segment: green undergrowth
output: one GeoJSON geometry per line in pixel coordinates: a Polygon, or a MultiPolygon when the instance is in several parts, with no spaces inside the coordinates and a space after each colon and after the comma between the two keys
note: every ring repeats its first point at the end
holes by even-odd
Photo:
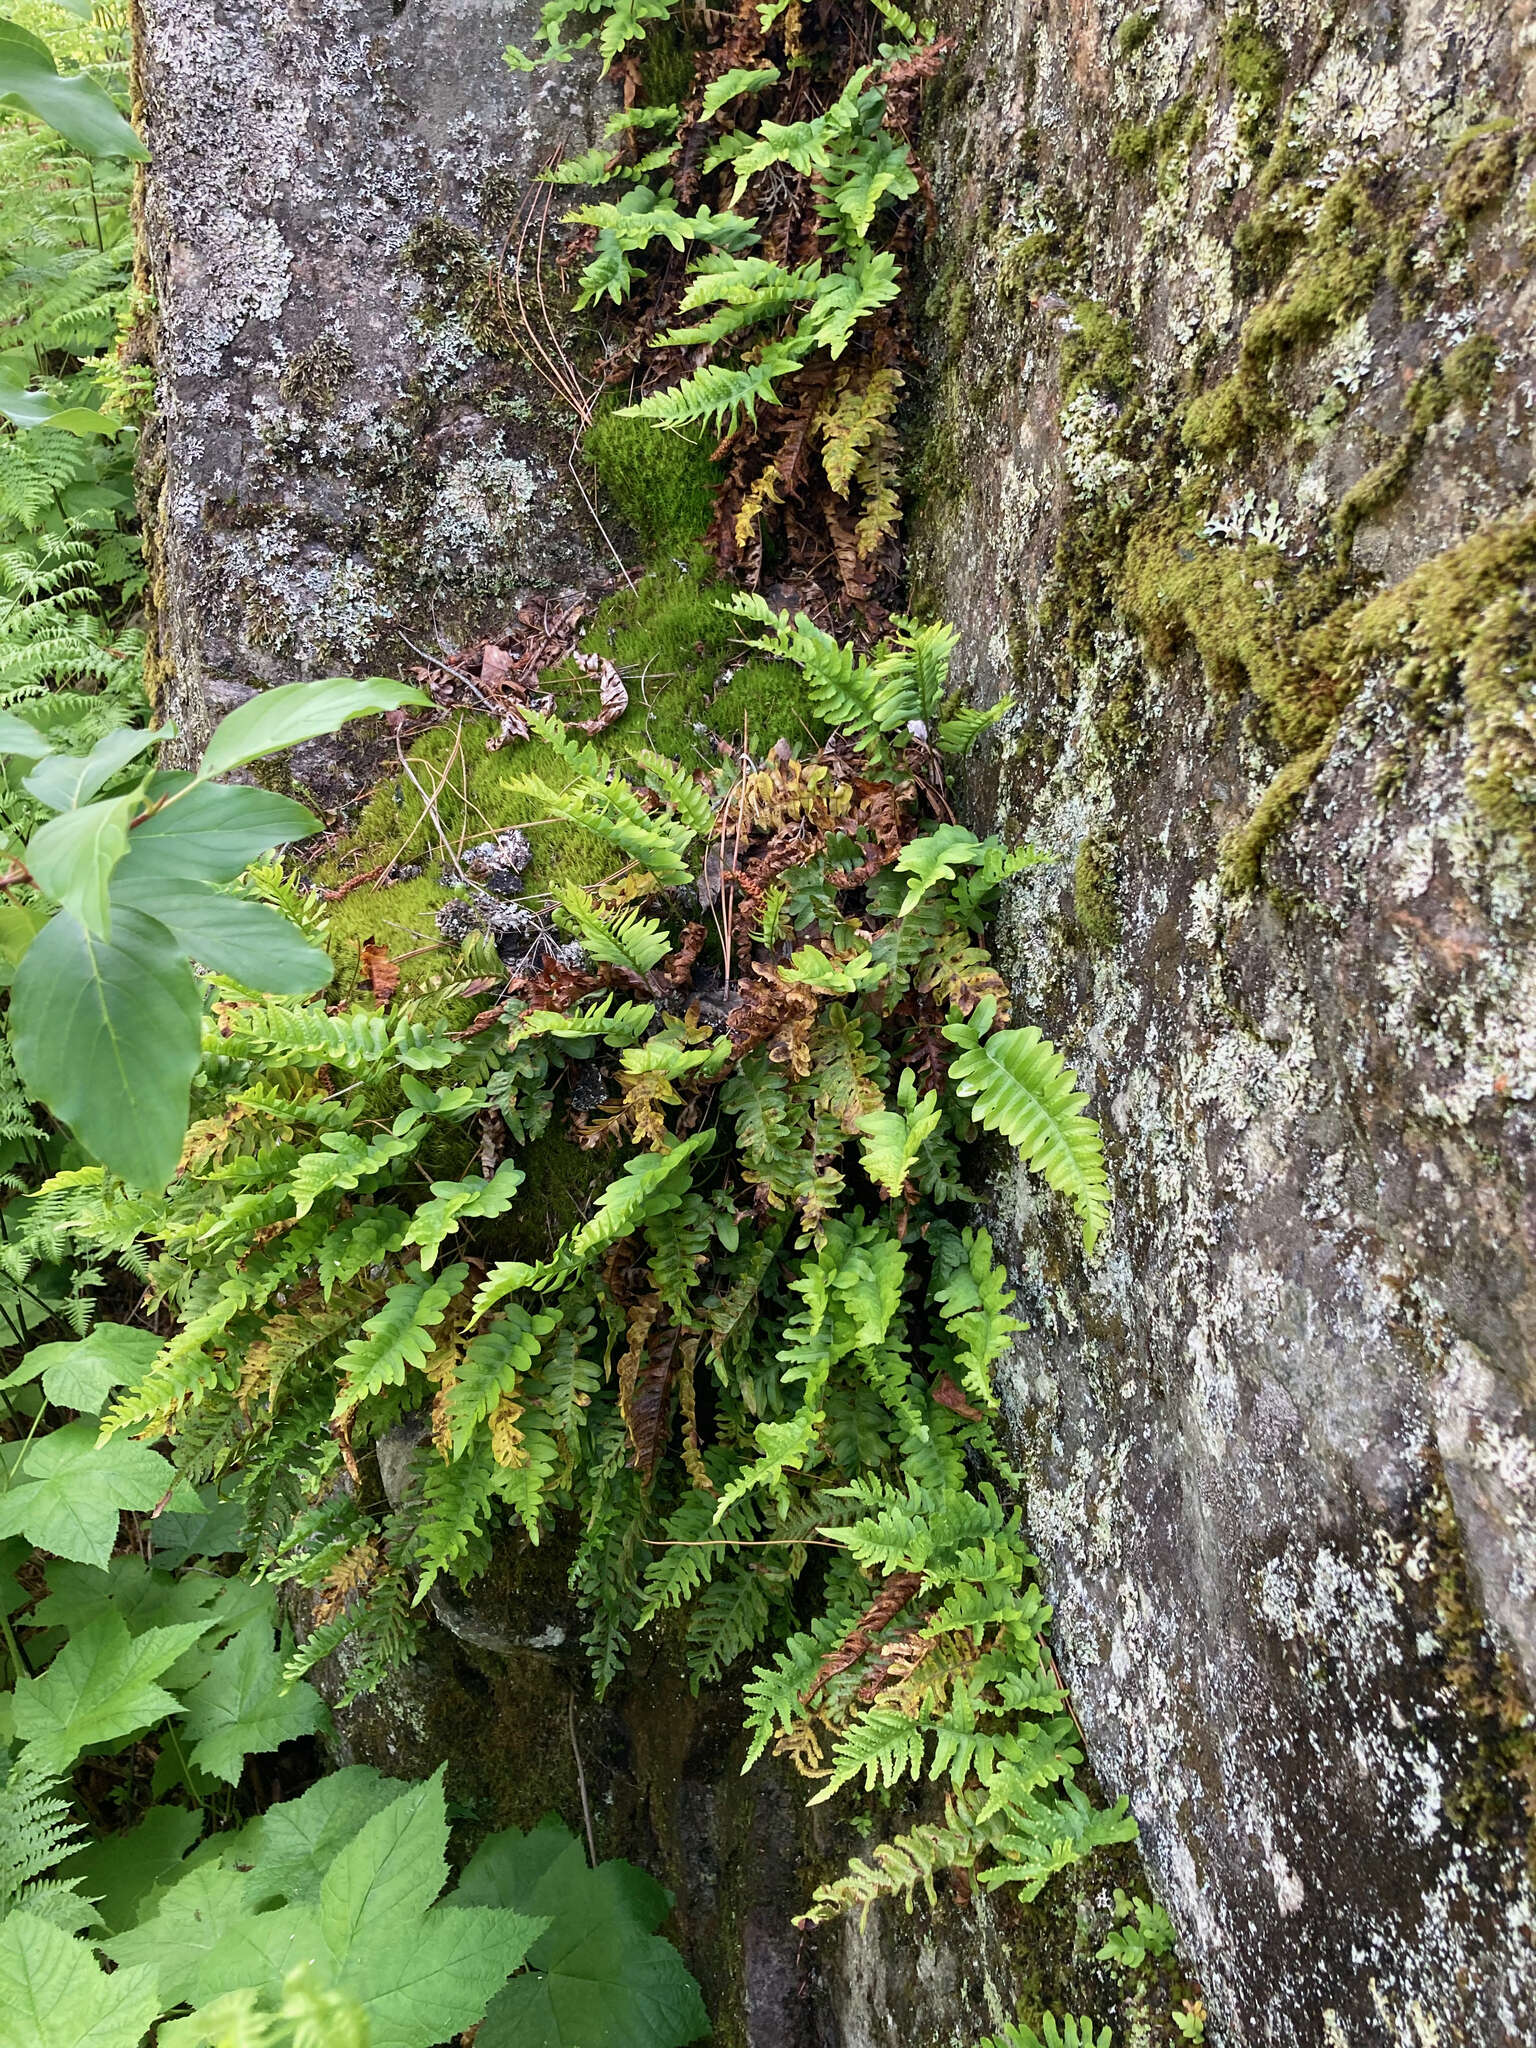
{"type": "MultiPolygon", "coordinates": [[[[524,881],[528,896],[545,900],[562,881],[595,884],[616,866],[610,851],[575,824],[545,816],[538,799],[510,786],[529,773],[561,787],[572,772],[556,753],[536,739],[487,750],[497,724],[488,716],[452,720],[416,740],[409,751],[410,772],[389,777],[369,798],[344,842],[315,867],[314,880],[327,889],[384,865],[392,872],[336,901],[330,911],[333,946],[344,969],[369,939],[398,954],[433,943],[435,911],[460,882],[454,857],[505,828],[528,827],[534,855],[524,881]],[[400,867],[424,871],[399,880],[400,867]]],[[[759,759],[782,739],[799,748],[818,745],[827,730],[782,665],[765,661],[743,645],[739,624],[722,605],[725,590],[699,540],[690,537],[673,499],[658,504],[655,489],[619,501],[634,525],[660,525],[667,538],[630,585],[602,599],[578,646],[615,664],[627,681],[630,708],[591,744],[616,762],[643,746],[696,769],[715,762],[722,741],[759,759]]],[[[589,717],[597,710],[597,685],[569,663],[559,663],[541,679],[567,718],[589,717]]],[[[617,421],[636,482],[646,484],[641,437],[664,446],[674,438],[644,423],[617,421]]],[[[407,980],[422,982],[438,974],[441,963],[424,954],[403,964],[407,980]]],[[[696,486],[696,471],[678,465],[685,508],[696,486]]]]}

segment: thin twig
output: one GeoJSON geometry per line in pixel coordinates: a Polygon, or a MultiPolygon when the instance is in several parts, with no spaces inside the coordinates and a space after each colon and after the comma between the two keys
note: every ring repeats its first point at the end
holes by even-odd
{"type": "Polygon", "coordinates": [[[596,1868],[598,1861],[585,1775],[577,1737],[575,1700],[573,1692],[568,1698],[568,1723],[570,1740],[574,1758],[591,1867],[596,1868]]]}

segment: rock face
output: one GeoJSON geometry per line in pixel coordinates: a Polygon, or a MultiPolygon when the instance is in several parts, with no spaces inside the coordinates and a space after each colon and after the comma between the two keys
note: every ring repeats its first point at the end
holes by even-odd
{"type": "Polygon", "coordinates": [[[978,694],[1019,699],[973,812],[1061,856],[1017,883],[1006,925],[1022,1013],[1064,1044],[1104,1120],[1118,1204],[1110,1244],[1086,1267],[1054,1205],[1021,1179],[1002,1202],[1029,1331],[1006,1375],[1063,1665],[1107,1789],[1130,1794],[1151,1871],[1205,1987],[1214,2038],[1233,2043],[1520,2043],[1536,2037],[1530,1865],[1536,1809],[1536,1359],[1533,1355],[1536,743],[1532,113],[1536,68],[1528,9],[1482,0],[1211,9],[998,1],[953,24],[960,46],[928,132],[937,199],[932,417],[921,454],[920,588],[959,627],[978,694]]]}
{"type": "Polygon", "coordinates": [[[154,156],[144,184],[144,238],[156,308],[157,426],[144,453],[147,494],[155,503],[153,678],[164,706],[192,739],[250,685],[413,663],[412,640],[434,656],[472,628],[501,626],[519,594],[595,580],[601,547],[570,463],[575,421],[524,364],[513,364],[521,228],[532,176],[558,145],[576,150],[596,139],[607,96],[590,61],[517,76],[499,60],[508,40],[530,40],[539,16],[534,0],[496,6],[489,0],[320,0],[320,5],[196,0],[144,7],[136,38],[138,112],[154,156]]]}
{"type": "MultiPolygon", "coordinates": [[[[1086,1268],[1057,1207],[1022,1179],[1001,1201],[1029,1331],[1006,1377],[1064,1666],[1106,1791],[1127,1793],[1223,2044],[1512,2044],[1536,2037],[1532,1816],[1536,1811],[1536,1505],[1530,1184],[1536,1061],[1532,854],[1536,844],[1536,533],[1530,514],[1536,34],[1525,0],[1259,0],[1253,11],[980,0],[930,110],[932,383],[918,438],[917,596],[956,620],[975,691],[1019,700],[970,808],[1062,857],[1018,883],[1005,922],[1022,1012],[1068,1048],[1105,1119],[1118,1201],[1109,1246],[1086,1268]]],[[[594,140],[602,89],[581,66],[514,78],[498,52],[533,32],[532,2],[150,0],[137,37],[160,414],[145,447],[159,692],[190,738],[248,686],[402,663],[504,619],[521,596],[603,576],[603,545],[568,462],[573,422],[518,357],[508,294],[528,178],[552,146],[594,140]]],[[[457,1791],[490,1823],[580,1814],[579,1750],[600,1851],[641,1857],[677,1889],[680,1932],[731,2044],[778,2048],[960,2048],[1015,2000],[1112,2017],[1115,1981],[1095,1965],[1112,1870],[1053,1885],[1042,1913],[956,1905],[798,1937],[788,1915],[848,1843],[815,1833],[788,1778],[739,1779],[733,1708],[692,1702],[659,1652],[607,1707],[590,1704],[557,1587],[494,1583],[439,1630],[428,1659],[346,1725],[349,1752],[403,1770],[454,1759],[457,1791]]]]}

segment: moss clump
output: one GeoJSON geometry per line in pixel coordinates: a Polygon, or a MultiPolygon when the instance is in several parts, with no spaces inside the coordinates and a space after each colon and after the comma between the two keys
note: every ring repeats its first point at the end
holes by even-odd
{"type": "Polygon", "coordinates": [[[1488,396],[1498,364],[1499,347],[1488,335],[1474,334],[1457,346],[1447,357],[1442,372],[1443,387],[1469,414],[1479,410],[1488,396]]]}
{"type": "Polygon", "coordinates": [[[1272,389],[1272,370],[1291,350],[1317,341],[1364,310],[1374,294],[1386,257],[1384,222],[1360,180],[1348,173],[1328,191],[1302,252],[1294,259],[1277,289],[1249,316],[1240,334],[1238,368],[1222,383],[1192,402],[1181,427],[1186,446],[1211,456],[1226,452],[1249,438],[1279,430],[1287,418],[1272,389]]]}
{"type": "Polygon", "coordinates": [[[1452,146],[1447,159],[1447,174],[1442,194],[1443,209],[1451,218],[1464,222],[1503,198],[1512,182],[1519,162],[1518,139],[1511,120],[1501,117],[1468,130],[1452,146]]]}
{"type": "Polygon", "coordinates": [[[1283,182],[1266,202],[1257,206],[1233,233],[1233,248],[1249,288],[1268,292],[1282,275],[1308,236],[1303,214],[1310,197],[1305,186],[1293,181],[1283,182]]]}
{"type": "Polygon", "coordinates": [[[1081,932],[1090,945],[1101,950],[1111,950],[1119,940],[1121,928],[1113,848],[1103,835],[1096,834],[1084,839],[1078,850],[1073,867],[1073,894],[1074,916],[1081,932]]]}
{"type": "Polygon", "coordinates": [[[1241,894],[1257,886],[1260,877],[1263,853],[1271,841],[1288,825],[1304,794],[1332,750],[1336,729],[1331,727],[1323,738],[1313,747],[1285,762],[1273,777],[1245,823],[1225,837],[1219,854],[1219,872],[1222,885],[1231,894],[1241,894]]]}
{"type": "Polygon", "coordinates": [[[280,396],[287,402],[325,417],[333,411],[342,387],[356,369],[356,358],[342,336],[327,333],[321,336],[288,364],[279,381],[280,396]]]}
{"type": "Polygon", "coordinates": [[[1252,15],[1242,11],[1230,17],[1223,30],[1222,47],[1229,77],[1240,102],[1238,129],[1240,138],[1253,156],[1267,155],[1274,140],[1277,115],[1285,80],[1285,61],[1282,52],[1263,34],[1252,15]]]}
{"type": "Polygon", "coordinates": [[[419,222],[408,237],[402,256],[403,263],[420,278],[424,289],[419,313],[435,324],[456,315],[478,349],[487,355],[500,358],[508,355],[513,337],[495,292],[491,266],[479,240],[468,228],[435,215],[419,222]]]}
{"type": "Polygon", "coordinates": [[[1452,1503],[1441,1479],[1428,1499],[1426,1519],[1430,1536],[1435,1630],[1443,1656],[1445,1680],[1457,1698],[1470,1734],[1469,1753],[1461,1758],[1457,1781],[1446,1800],[1446,1813],[1453,1823],[1486,1844],[1513,1837],[1523,1845],[1528,1868],[1536,1875],[1536,1718],[1512,1656],[1493,1643],[1470,1581],[1461,1534],[1452,1503]]]}
{"type": "Polygon", "coordinates": [[[644,420],[621,417],[616,399],[602,404],[583,438],[583,455],[593,464],[604,492],[636,535],[647,558],[698,541],[708,527],[720,478],[719,466],[710,460],[704,438],[694,431],[664,429],[644,420]]]}
{"type": "Polygon", "coordinates": [[[1129,323],[1098,302],[1082,299],[1073,308],[1073,330],[1063,338],[1060,363],[1063,403],[1086,391],[1100,391],[1122,400],[1130,396],[1136,381],[1135,335],[1129,323]]]}
{"type": "Polygon", "coordinates": [[[1147,9],[1134,12],[1121,21],[1115,35],[1116,50],[1122,60],[1129,60],[1148,41],[1155,29],[1157,18],[1157,10],[1147,9]]]}
{"type": "Polygon", "coordinates": [[[1335,577],[1327,573],[1294,571],[1276,547],[1260,543],[1215,547],[1201,539],[1172,505],[1138,523],[1127,546],[1121,596],[1124,607],[1139,624],[1155,659],[1170,660],[1184,638],[1193,642],[1213,690],[1230,699],[1250,689],[1265,709],[1274,736],[1287,753],[1315,746],[1338,711],[1337,692],[1327,670],[1314,657],[1307,630],[1326,618],[1337,597],[1335,577]]]}
{"type": "Polygon", "coordinates": [[[1155,147],[1153,133],[1149,126],[1136,123],[1123,123],[1115,129],[1109,143],[1109,157],[1128,175],[1135,175],[1145,170],[1152,160],[1155,147]]]}

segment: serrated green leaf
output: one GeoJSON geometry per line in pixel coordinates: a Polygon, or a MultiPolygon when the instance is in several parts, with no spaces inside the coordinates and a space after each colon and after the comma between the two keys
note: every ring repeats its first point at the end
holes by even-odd
{"type": "Polygon", "coordinates": [[[203,1815],[197,1811],[164,1803],[151,1806],[140,1823],[120,1834],[101,1835],[59,1866],[59,1875],[77,1883],[84,1895],[97,1898],[100,1917],[110,1934],[129,1926],[154,1888],[172,1874],[203,1829],[203,1815]]]}
{"type": "Polygon", "coordinates": [[[186,1695],[183,1735],[192,1741],[191,1763],[231,1784],[238,1782],[246,1755],[274,1750],[287,1740],[324,1732],[330,1723],[326,1706],[311,1686],[302,1682],[284,1690],[284,1661],[274,1644],[272,1626],[265,1620],[258,1620],[244,1627],[219,1655],[207,1677],[186,1695]]]}
{"type": "Polygon", "coordinates": [[[164,2007],[193,2000],[201,1966],[226,1935],[249,1917],[255,1901],[246,1873],[229,1863],[201,1862],[153,1898],[154,1909],[127,1932],[100,1944],[121,1967],[147,1966],[153,1971],[164,2007]]]}
{"type": "Polygon", "coordinates": [[[0,1921],[0,2043],[5,2048],[136,2048],[161,2010],[149,1969],[128,1969],[109,1976],[98,1964],[87,1942],[66,1934],[26,1911],[15,1911],[0,1921]]]}
{"type": "Polygon", "coordinates": [[[231,1852],[253,1867],[253,1896],[258,1903],[277,1896],[292,1904],[318,1905],[324,1875],[347,1841],[400,1796],[400,1781],[388,1779],[369,1766],[355,1765],[330,1773],[298,1798],[276,1804],[245,1830],[231,1852]]]}
{"type": "Polygon", "coordinates": [[[0,1383],[0,1389],[7,1389],[40,1378],[46,1398],[56,1406],[99,1414],[108,1394],[117,1386],[136,1378],[158,1353],[162,1341],[152,1333],[111,1322],[97,1323],[83,1340],[61,1341],[34,1347],[19,1366],[0,1383]]]}
{"type": "Polygon", "coordinates": [[[529,1950],[529,1968],[492,2001],[476,2041],[484,2048],[683,2048],[707,2034],[710,2026],[697,1986],[674,1947],[652,1933],[671,1907],[667,1894],[648,1875],[621,1861],[589,1868],[582,1846],[558,1822],[548,1820],[526,1836],[513,1829],[490,1839],[470,1862],[454,1901],[500,1904],[549,1918],[550,1925],[529,1950]]]}
{"type": "Polygon", "coordinates": [[[69,1424],[29,1444],[0,1501],[0,1536],[22,1533],[32,1543],[60,1557],[104,1567],[116,1541],[121,1509],[151,1509],[170,1489],[176,1476],[165,1459],[145,1445],[127,1437],[114,1437],[98,1446],[95,1426],[83,1422],[69,1424]]]}
{"type": "Polygon", "coordinates": [[[132,1638],[119,1615],[104,1617],[70,1639],[42,1675],[18,1680],[14,1696],[14,1719],[24,1765],[41,1773],[63,1772],[82,1753],[113,1743],[179,1710],[177,1700],[155,1682],[202,1633],[202,1622],[149,1630],[132,1638]]]}
{"type": "Polygon", "coordinates": [[[337,1957],[348,1954],[366,1923],[375,1928],[396,1922],[405,1927],[425,1913],[443,1887],[447,1875],[446,1850],[448,1831],[443,1790],[444,1767],[440,1767],[431,1779],[403,1790],[387,1808],[375,1815],[337,1856],[321,1887],[319,1926],[326,1944],[337,1957]]]}

